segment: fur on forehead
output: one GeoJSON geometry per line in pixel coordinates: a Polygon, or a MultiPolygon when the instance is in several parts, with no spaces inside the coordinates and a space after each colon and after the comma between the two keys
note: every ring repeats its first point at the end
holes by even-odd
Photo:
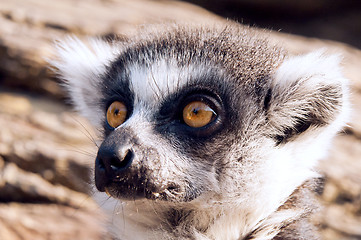
{"type": "Polygon", "coordinates": [[[178,66],[203,65],[203,67],[213,66],[217,66],[223,69],[236,80],[244,82],[254,82],[259,78],[272,72],[279,66],[280,62],[284,59],[285,51],[281,48],[269,43],[267,39],[269,33],[254,29],[232,22],[224,22],[208,26],[183,24],[153,25],[140,30],[136,34],[129,37],[130,40],[126,41],[124,50],[119,56],[116,61],[131,65],[147,66],[162,59],[168,60],[173,59],[178,66]]]}
{"type": "MultiPolygon", "coordinates": [[[[192,85],[201,85],[204,87],[211,85],[218,85],[213,81],[224,79],[226,75],[224,73],[223,69],[205,64],[201,65],[197,65],[191,64],[187,66],[179,66],[174,59],[159,59],[150,65],[144,66],[138,64],[134,64],[128,67],[129,86],[130,90],[134,95],[134,107],[141,106],[153,109],[157,109],[168,97],[178,93],[179,91],[192,85]]],[[[226,88],[227,84],[223,83],[221,88],[226,88]]],[[[116,86],[120,82],[115,82],[116,86]]],[[[218,92],[223,92],[220,88],[218,92]]],[[[114,85],[104,86],[105,87],[113,86],[114,85]]]]}

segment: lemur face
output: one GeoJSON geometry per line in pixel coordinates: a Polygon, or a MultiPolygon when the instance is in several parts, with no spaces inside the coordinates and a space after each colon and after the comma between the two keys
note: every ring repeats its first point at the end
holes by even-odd
{"type": "Polygon", "coordinates": [[[143,66],[136,63],[132,64],[125,69],[122,65],[124,59],[117,59],[113,63],[104,79],[102,90],[102,104],[105,117],[103,123],[105,139],[99,149],[95,169],[95,180],[97,188],[119,198],[146,198],[176,201],[191,201],[205,191],[220,187],[215,185],[217,174],[215,165],[229,158],[228,151],[219,151],[219,149],[230,149],[233,139],[225,136],[237,128],[238,122],[230,123],[230,119],[236,119],[237,112],[232,111],[229,101],[230,93],[220,84],[225,77],[220,75],[216,69],[204,68],[195,65],[190,72],[189,66],[182,66],[173,59],[158,59],[143,66]]]}
{"type": "Polygon", "coordinates": [[[53,62],[64,78],[68,90],[77,108],[101,130],[103,142],[99,148],[95,164],[95,183],[98,190],[120,199],[149,199],[174,202],[207,201],[226,201],[251,202],[265,196],[269,198],[269,202],[276,205],[283,201],[298,185],[314,174],[312,170],[318,158],[322,156],[330,138],[344,122],[342,112],[345,107],[344,82],[338,68],[338,60],[334,57],[325,57],[320,53],[291,58],[280,49],[269,44],[263,37],[253,30],[236,25],[208,28],[198,27],[173,27],[145,33],[124,42],[110,42],[94,41],[89,49],[77,40],[71,40],[59,47],[60,60],[53,62]]]}
{"type": "Polygon", "coordinates": [[[101,191],[106,191],[113,196],[132,199],[141,197],[174,201],[190,201],[205,192],[220,194],[222,175],[232,176],[234,171],[238,175],[248,160],[243,158],[242,148],[252,151],[246,142],[256,137],[265,138],[257,134],[247,135],[247,128],[257,127],[262,129],[262,110],[258,111],[265,99],[259,96],[252,95],[232,82],[224,71],[214,66],[202,66],[201,63],[183,65],[174,58],[162,59],[158,57],[143,66],[136,63],[124,68],[122,58],[115,60],[110,67],[102,82],[101,89],[102,99],[100,103],[104,115],[103,125],[105,138],[99,149],[95,167],[95,180],[97,188],[101,191]],[[240,154],[231,155],[236,151],[240,154]],[[242,144],[238,139],[244,139],[242,144]]]}

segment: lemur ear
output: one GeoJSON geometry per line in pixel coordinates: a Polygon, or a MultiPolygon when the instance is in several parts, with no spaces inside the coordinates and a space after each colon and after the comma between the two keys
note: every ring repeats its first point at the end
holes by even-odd
{"type": "Polygon", "coordinates": [[[329,56],[325,56],[322,51],[319,51],[302,56],[299,56],[288,59],[278,68],[272,81],[271,86],[265,101],[265,106],[267,110],[267,117],[272,128],[272,134],[278,144],[291,140],[301,134],[310,130],[332,125],[333,129],[337,132],[345,121],[348,104],[347,82],[341,74],[340,64],[340,57],[336,55],[329,56]]]}
{"type": "Polygon", "coordinates": [[[90,120],[96,127],[100,126],[101,119],[100,118],[103,114],[98,106],[101,97],[100,86],[102,75],[105,73],[107,65],[113,60],[118,52],[118,50],[111,44],[98,39],[90,39],[87,45],[74,37],[70,37],[62,42],[58,42],[56,45],[56,55],[55,59],[49,61],[52,66],[56,68],[55,70],[63,81],[63,85],[68,93],[72,102],[77,110],[84,116],[90,120]]]}

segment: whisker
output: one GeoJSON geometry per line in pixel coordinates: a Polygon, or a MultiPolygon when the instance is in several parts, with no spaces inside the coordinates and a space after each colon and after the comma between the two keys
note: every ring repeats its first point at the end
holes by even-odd
{"type": "MultiPolygon", "coordinates": [[[[87,205],[85,205],[85,201],[86,202],[91,198],[88,194],[87,196],[85,196],[83,200],[80,202],[78,206],[74,206],[74,207],[73,211],[74,210],[71,214],[71,216],[75,216],[75,215],[79,210],[85,206],[87,205]]],[[[84,207],[86,208],[88,207],[84,207]]]]}
{"type": "Polygon", "coordinates": [[[74,152],[79,153],[83,155],[88,156],[94,158],[96,158],[97,155],[93,153],[83,150],[75,149],[63,149],[59,148],[56,150],[61,150],[74,152]]]}
{"type": "Polygon", "coordinates": [[[107,201],[108,201],[112,198],[109,196],[108,195],[106,199],[105,199],[100,203],[98,203],[98,207],[99,205],[98,209],[99,209],[105,205],[107,201]]]}
{"type": "Polygon", "coordinates": [[[154,205],[154,201],[148,199],[148,202],[150,202],[150,207],[151,205],[152,209],[156,216],[160,216],[160,215],[156,209],[155,209],[154,205]]]}
{"type": "Polygon", "coordinates": [[[80,129],[79,129],[84,135],[85,136],[98,148],[99,148],[99,146],[96,141],[95,139],[89,131],[84,125],[83,123],[82,123],[77,119],[73,116],[71,116],[73,120],[81,126],[84,131],[83,131],[80,129]]]}
{"type": "Polygon", "coordinates": [[[125,220],[124,207],[123,202],[121,205],[122,211],[123,224],[123,228],[125,231],[125,220]]]}
{"type": "MultiPolygon", "coordinates": [[[[115,205],[113,209],[112,216],[112,221],[114,224],[114,219],[117,214],[118,216],[118,207],[117,207],[119,203],[119,201],[116,201],[115,205]]],[[[109,198],[110,200],[110,197],[109,198]]]]}
{"type": "Polygon", "coordinates": [[[167,93],[169,96],[170,92],[169,81],[169,74],[166,75],[167,81],[167,93]]]}
{"type": "Polygon", "coordinates": [[[154,74],[151,68],[150,71],[151,79],[152,79],[154,84],[158,90],[158,91],[157,93],[157,90],[156,92],[154,88],[152,88],[153,92],[157,95],[158,100],[161,100],[161,97],[159,96],[158,92],[160,93],[161,95],[161,90],[158,84],[157,83],[156,78],[155,80],[154,74]]]}

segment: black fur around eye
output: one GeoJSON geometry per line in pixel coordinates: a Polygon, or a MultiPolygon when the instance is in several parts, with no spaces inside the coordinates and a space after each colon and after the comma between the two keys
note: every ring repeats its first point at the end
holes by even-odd
{"type": "Polygon", "coordinates": [[[225,116],[225,109],[221,100],[219,97],[211,92],[199,91],[196,91],[181,93],[170,98],[163,104],[159,111],[155,120],[156,124],[156,130],[162,132],[167,132],[181,138],[197,138],[208,137],[219,131],[222,127],[225,116]]]}

